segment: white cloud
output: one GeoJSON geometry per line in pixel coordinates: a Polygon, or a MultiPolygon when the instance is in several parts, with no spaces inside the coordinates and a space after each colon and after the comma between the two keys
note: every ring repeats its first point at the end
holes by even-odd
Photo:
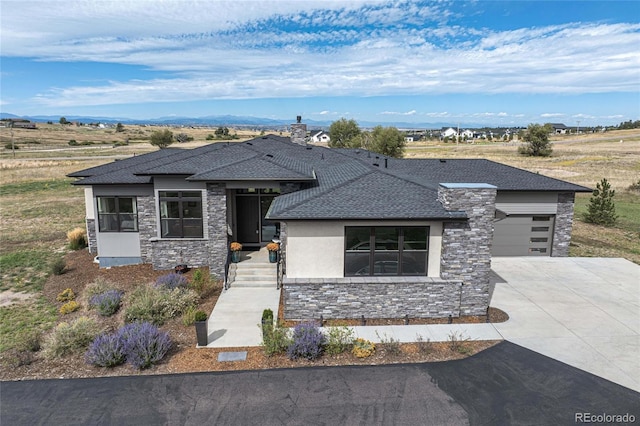
{"type": "MultiPolygon", "coordinates": [[[[504,31],[440,24],[454,14],[455,2],[418,5],[410,2],[350,1],[309,2],[305,1],[235,2],[122,0],[115,2],[67,1],[54,0],[45,2],[4,1],[0,29],[3,56],[23,56],[45,61],[85,61],[136,65],[159,72],[158,77],[148,80],[116,80],[101,84],[52,88],[35,96],[34,103],[53,106],[71,106],[193,100],[323,96],[362,96],[452,94],[570,94],[637,91],[640,65],[640,24],[579,23],[504,31]]],[[[416,115],[416,111],[401,112],[387,111],[383,115],[416,115]]],[[[442,117],[441,113],[425,113],[429,117],[442,117]]],[[[507,117],[502,111],[494,116],[507,117]]]]}
{"type": "Polygon", "coordinates": [[[562,113],[543,113],[539,115],[543,118],[564,117],[566,114],[562,113]]]}

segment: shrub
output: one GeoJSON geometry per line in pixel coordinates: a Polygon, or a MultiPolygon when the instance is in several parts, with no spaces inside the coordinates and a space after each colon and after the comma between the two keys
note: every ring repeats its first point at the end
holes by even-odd
{"type": "Polygon", "coordinates": [[[82,249],[87,247],[87,241],[86,230],[82,228],[77,227],[67,233],[67,240],[69,244],[69,248],[72,250],[77,250],[82,249]]]}
{"type": "Polygon", "coordinates": [[[116,288],[112,283],[101,277],[97,277],[95,281],[87,285],[84,289],[83,294],[87,301],[90,301],[93,296],[104,293],[110,290],[115,290],[116,288]]]}
{"type": "Polygon", "coordinates": [[[285,352],[290,344],[289,331],[287,328],[279,326],[281,324],[277,324],[273,326],[262,327],[263,335],[262,345],[267,356],[271,356],[276,354],[285,352]]]}
{"type": "Polygon", "coordinates": [[[71,139],[70,141],[69,139],[68,145],[73,146],[77,146],[79,145],[77,141],[75,139],[71,139]]]}
{"type": "Polygon", "coordinates": [[[90,302],[90,306],[96,308],[101,316],[110,316],[116,313],[120,307],[123,292],[113,289],[112,290],[108,290],[103,293],[97,294],[91,297],[90,302]]]}
{"type": "Polygon", "coordinates": [[[425,341],[423,337],[423,336],[418,334],[416,337],[416,344],[419,352],[423,354],[424,355],[426,355],[430,354],[433,350],[432,344],[429,338],[425,341]]]}
{"type": "Polygon", "coordinates": [[[182,322],[184,326],[193,326],[196,320],[195,315],[197,311],[195,307],[189,307],[183,312],[182,317],[182,322]]]}
{"type": "Polygon", "coordinates": [[[324,336],[316,324],[307,322],[296,325],[293,332],[292,341],[287,350],[287,356],[291,359],[305,358],[309,360],[314,360],[321,357],[324,343],[324,336]]]}
{"type": "Polygon", "coordinates": [[[113,367],[124,363],[126,359],[125,348],[125,342],[117,332],[116,333],[106,334],[102,334],[96,337],[85,354],[85,359],[87,363],[95,366],[106,367],[113,367]]]}
{"type": "Polygon", "coordinates": [[[169,273],[158,278],[155,283],[155,288],[162,288],[170,290],[181,287],[187,287],[188,282],[184,275],[176,273],[169,273]]]}
{"type": "Polygon", "coordinates": [[[638,181],[631,184],[628,188],[629,191],[638,192],[640,192],[640,180],[638,180],[638,181]]]}
{"type": "Polygon", "coordinates": [[[207,319],[207,315],[204,311],[200,310],[199,310],[194,313],[194,320],[197,322],[206,321],[207,319]]]}
{"type": "Polygon", "coordinates": [[[55,275],[61,275],[65,272],[66,266],[64,259],[60,258],[59,258],[53,262],[51,268],[52,273],[55,275]]]}
{"type": "Polygon", "coordinates": [[[164,357],[171,347],[171,341],[167,333],[159,330],[155,325],[146,322],[125,325],[119,332],[120,338],[124,340],[124,344],[127,362],[134,367],[138,369],[142,369],[147,368],[154,364],[164,357]]]}
{"type": "Polygon", "coordinates": [[[21,148],[16,144],[14,143],[15,144],[9,143],[7,143],[4,145],[5,149],[11,150],[13,149],[17,150],[21,148]]]}
{"type": "Polygon", "coordinates": [[[325,349],[329,355],[336,355],[347,351],[352,346],[354,338],[354,333],[352,328],[345,326],[338,326],[334,327],[330,327],[328,330],[325,349]]]}
{"type": "Polygon", "coordinates": [[[464,354],[469,352],[470,350],[466,344],[469,340],[469,337],[464,337],[463,333],[459,333],[452,331],[448,336],[448,346],[451,351],[460,353],[464,354]]]}
{"type": "Polygon", "coordinates": [[[60,307],[59,312],[63,315],[65,315],[73,312],[79,309],[80,307],[79,303],[74,300],[72,300],[65,303],[60,307]]]}
{"type": "Polygon", "coordinates": [[[89,345],[100,332],[100,326],[93,319],[86,317],[80,317],[70,323],[62,322],[46,337],[43,352],[46,358],[53,358],[65,355],[83,348],[89,345]]]}
{"type": "Polygon", "coordinates": [[[195,306],[200,297],[192,290],[181,288],[176,288],[170,291],[163,288],[156,288],[152,286],[140,286],[130,293],[128,306],[125,311],[125,322],[147,321],[157,325],[161,325],[168,319],[179,316],[190,307],[195,306]]]}
{"type": "Polygon", "coordinates": [[[385,345],[384,349],[387,354],[394,356],[399,356],[402,352],[401,350],[400,341],[390,336],[387,336],[385,332],[381,337],[376,330],[376,335],[379,339],[381,343],[385,345]]]}
{"type": "Polygon", "coordinates": [[[197,269],[193,272],[192,281],[187,286],[197,292],[200,297],[203,298],[211,291],[213,287],[213,283],[210,276],[206,275],[201,269],[197,269]]]}
{"type": "Polygon", "coordinates": [[[60,302],[65,302],[75,300],[75,294],[71,288],[67,288],[61,292],[57,295],[56,300],[60,302]]]}
{"type": "Polygon", "coordinates": [[[273,324],[273,320],[274,316],[273,311],[270,309],[264,309],[262,315],[262,323],[265,324],[273,324]]]}
{"type": "Polygon", "coordinates": [[[353,343],[353,347],[352,351],[353,355],[359,358],[365,358],[371,356],[375,351],[375,345],[371,342],[367,340],[360,338],[356,338],[353,343]]]}

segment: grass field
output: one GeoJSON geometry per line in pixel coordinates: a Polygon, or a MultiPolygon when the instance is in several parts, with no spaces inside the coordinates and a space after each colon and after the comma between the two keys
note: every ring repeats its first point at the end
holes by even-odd
{"type": "MultiPolygon", "coordinates": [[[[0,291],[30,292],[35,296],[23,304],[0,308],[0,342],[19,341],[21,334],[29,330],[29,323],[41,328],[52,327],[57,313],[39,294],[53,262],[66,252],[66,232],[78,226],[83,227],[85,211],[83,189],[71,185],[72,180],[64,176],[70,172],[113,161],[114,156],[125,156],[156,150],[145,139],[155,128],[128,125],[126,131],[121,133],[106,129],[90,130],[73,126],[41,125],[37,130],[14,130],[13,138],[20,146],[14,159],[12,150],[0,148],[0,291]],[[98,148],[94,145],[71,150],[67,142],[71,139],[78,141],[93,141],[106,148],[98,148]],[[129,137],[129,145],[112,148],[113,142],[129,137]]],[[[617,192],[615,198],[619,221],[615,227],[607,228],[584,223],[581,219],[589,200],[589,194],[578,194],[571,251],[572,256],[624,257],[640,265],[640,194],[626,190],[631,184],[640,180],[640,130],[565,137],[554,141],[554,154],[548,158],[530,158],[518,156],[516,143],[466,144],[459,145],[430,142],[411,143],[407,148],[406,158],[486,158],[593,188],[603,178],[607,178],[617,192]]],[[[186,148],[202,145],[215,129],[189,129],[175,128],[173,133],[184,132],[195,138],[193,142],[173,145],[186,148]]],[[[11,137],[8,129],[2,128],[0,134],[3,147],[11,137]]],[[[243,139],[256,135],[245,133],[243,139]]],[[[2,344],[0,352],[8,347],[2,344]]]]}

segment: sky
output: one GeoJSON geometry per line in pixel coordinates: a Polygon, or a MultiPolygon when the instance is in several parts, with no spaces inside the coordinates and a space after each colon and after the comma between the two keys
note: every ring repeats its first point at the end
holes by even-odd
{"type": "Polygon", "coordinates": [[[146,119],[175,116],[188,117],[235,115],[294,120],[298,114],[309,120],[332,121],[343,118],[372,122],[479,124],[509,126],[551,122],[575,126],[611,125],[640,118],[640,1],[336,1],[257,1],[121,0],[59,1],[0,0],[0,112],[22,115],[80,115],[146,119]]]}

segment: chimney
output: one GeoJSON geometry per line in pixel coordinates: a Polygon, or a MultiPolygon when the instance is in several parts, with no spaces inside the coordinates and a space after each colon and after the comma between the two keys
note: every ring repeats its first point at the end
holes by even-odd
{"type": "Polygon", "coordinates": [[[295,124],[291,124],[291,134],[290,138],[291,142],[301,145],[306,146],[307,127],[305,123],[301,123],[302,117],[297,115],[297,121],[295,124]]]}

